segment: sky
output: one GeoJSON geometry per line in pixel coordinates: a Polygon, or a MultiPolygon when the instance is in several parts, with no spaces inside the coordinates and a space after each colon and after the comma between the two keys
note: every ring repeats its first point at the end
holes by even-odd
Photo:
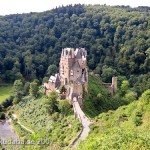
{"type": "Polygon", "coordinates": [[[150,6],[150,0],[0,0],[0,15],[4,15],[20,13],[38,12],[40,12],[52,9],[53,8],[64,5],[65,6],[69,4],[97,4],[118,5],[130,5],[131,7],[144,6],[150,6]]]}

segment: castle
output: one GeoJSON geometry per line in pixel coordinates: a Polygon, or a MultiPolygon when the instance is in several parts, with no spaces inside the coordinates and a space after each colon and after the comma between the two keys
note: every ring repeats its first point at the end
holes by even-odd
{"type": "Polygon", "coordinates": [[[83,103],[83,97],[82,99],[83,92],[88,92],[88,81],[87,62],[87,58],[86,60],[87,55],[87,51],[83,48],[78,48],[75,50],[72,48],[64,48],[66,49],[62,49],[62,51],[59,66],[59,73],[54,76],[50,76],[50,77],[47,83],[44,83],[45,93],[48,95],[50,92],[54,90],[59,92],[60,87],[64,86],[65,90],[66,88],[65,92],[60,94],[64,98],[68,99],[71,105],[74,97],[76,97],[81,107],[83,103]]]}
{"type": "MultiPolygon", "coordinates": [[[[63,99],[68,99],[71,105],[74,97],[76,97],[81,107],[82,107],[83,103],[83,92],[88,93],[88,79],[87,62],[87,58],[86,60],[87,55],[87,51],[83,48],[78,48],[75,50],[72,48],[63,48],[62,51],[59,66],[59,73],[54,76],[50,76],[50,77],[47,83],[44,83],[44,86],[45,92],[48,96],[51,91],[58,91],[56,92],[60,93],[60,98],[63,99]],[[65,89],[66,90],[62,93],[60,92],[60,88],[63,86],[65,89]]],[[[112,96],[117,90],[117,77],[112,77],[112,83],[103,83],[103,84],[107,89],[112,96]]]]}

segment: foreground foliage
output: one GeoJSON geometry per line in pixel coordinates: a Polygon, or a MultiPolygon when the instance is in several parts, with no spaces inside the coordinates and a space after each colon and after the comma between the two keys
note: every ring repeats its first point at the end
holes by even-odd
{"type": "MultiPolygon", "coordinates": [[[[68,146],[69,143],[76,137],[77,133],[81,130],[81,126],[78,120],[75,120],[74,117],[73,113],[70,107],[71,106],[65,103],[69,103],[65,100],[61,100],[56,103],[56,105],[51,105],[51,103],[47,103],[47,102],[52,100],[52,99],[57,97],[54,91],[51,96],[47,97],[43,95],[42,97],[36,98],[29,96],[27,96],[23,97],[21,101],[13,106],[9,112],[9,115],[13,114],[13,113],[17,115],[19,122],[20,122],[25,126],[31,130],[34,131],[34,134],[29,133],[28,131],[24,131],[18,124],[14,122],[14,126],[17,130],[17,132],[23,140],[28,139],[34,140],[35,141],[39,141],[37,140],[42,139],[45,141],[49,141],[49,143],[39,144],[33,146],[32,148],[37,148],[35,149],[41,148],[45,148],[49,146],[50,144],[53,148],[54,145],[62,148],[68,146]],[[64,110],[66,105],[68,109],[67,112],[64,110]]],[[[26,148],[30,147],[29,146],[28,144],[26,148]]]]}
{"type": "Polygon", "coordinates": [[[150,142],[149,144],[150,138],[150,90],[146,90],[139,99],[139,100],[133,102],[127,106],[123,106],[119,108],[115,111],[108,111],[108,113],[103,113],[96,117],[93,125],[91,125],[91,132],[89,136],[85,141],[80,144],[78,148],[79,150],[86,149],[91,150],[95,149],[99,150],[99,149],[103,150],[110,149],[124,150],[128,149],[131,150],[135,150],[139,149],[146,150],[150,149],[150,142]]]}

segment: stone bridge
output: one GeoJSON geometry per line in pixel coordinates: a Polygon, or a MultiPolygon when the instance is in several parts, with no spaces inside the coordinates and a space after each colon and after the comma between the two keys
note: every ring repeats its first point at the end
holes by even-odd
{"type": "Polygon", "coordinates": [[[79,134],[69,146],[71,147],[75,147],[80,141],[85,139],[88,135],[90,131],[89,125],[92,123],[85,115],[80,106],[78,101],[76,97],[74,97],[73,100],[72,104],[73,104],[74,113],[76,118],[78,118],[82,125],[82,129],[80,133],[79,134]]]}

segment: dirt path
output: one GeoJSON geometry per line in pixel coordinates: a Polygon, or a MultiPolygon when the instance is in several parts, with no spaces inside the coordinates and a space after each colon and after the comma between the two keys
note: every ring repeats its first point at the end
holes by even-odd
{"type": "MultiPolygon", "coordinates": [[[[19,121],[16,122],[23,128],[29,132],[33,134],[34,134],[34,132],[20,123],[19,121]]],[[[16,114],[12,114],[13,118],[16,119],[17,119],[17,118],[16,114]]]]}

